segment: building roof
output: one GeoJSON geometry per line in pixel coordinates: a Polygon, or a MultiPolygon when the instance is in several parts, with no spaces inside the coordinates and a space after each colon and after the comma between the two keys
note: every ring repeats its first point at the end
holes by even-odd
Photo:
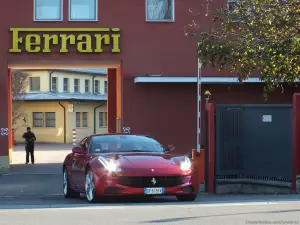
{"type": "Polygon", "coordinates": [[[58,68],[56,69],[21,69],[24,71],[43,71],[47,70],[51,71],[62,72],[81,73],[94,75],[98,76],[96,75],[102,76],[107,75],[107,69],[89,69],[81,68],[83,69],[77,68],[72,68],[66,69],[62,68],[58,68]]]}
{"type": "Polygon", "coordinates": [[[71,68],[69,69],[57,69],[57,70],[69,72],[81,73],[85,73],[99,75],[107,75],[107,69],[81,69],[75,68],[71,68]]]}
{"type": "Polygon", "coordinates": [[[107,99],[107,95],[105,94],[101,94],[81,93],[65,93],[45,92],[40,92],[38,93],[27,93],[23,96],[25,97],[19,100],[24,101],[56,101],[54,100],[60,101],[65,100],[72,101],[106,101],[107,99]]]}

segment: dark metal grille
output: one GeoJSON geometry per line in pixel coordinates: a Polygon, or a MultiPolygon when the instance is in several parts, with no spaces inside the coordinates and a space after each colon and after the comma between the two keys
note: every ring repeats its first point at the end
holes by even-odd
{"type": "Polygon", "coordinates": [[[274,105],[265,104],[261,105],[216,105],[216,128],[215,177],[217,179],[240,179],[238,180],[248,179],[262,181],[278,181],[289,182],[292,180],[293,140],[293,135],[292,105],[274,105]],[[262,119],[267,115],[271,117],[271,120],[262,119]]]}
{"type": "Polygon", "coordinates": [[[187,182],[187,178],[184,176],[167,176],[169,177],[164,176],[162,177],[120,177],[119,180],[120,184],[124,186],[139,188],[150,187],[172,187],[181,185],[187,182]],[[155,184],[154,184],[150,181],[154,178],[156,182],[155,184]]]}

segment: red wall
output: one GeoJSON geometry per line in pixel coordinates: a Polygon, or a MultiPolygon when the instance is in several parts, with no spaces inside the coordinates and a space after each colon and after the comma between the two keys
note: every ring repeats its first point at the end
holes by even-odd
{"type": "MultiPolygon", "coordinates": [[[[30,63],[42,60],[53,60],[62,62],[66,64],[76,64],[75,60],[93,61],[100,62],[114,60],[121,62],[122,66],[121,76],[126,76],[123,81],[123,95],[122,100],[123,110],[122,114],[123,126],[130,126],[132,132],[145,132],[156,137],[165,144],[171,143],[177,145],[179,151],[189,151],[195,147],[196,138],[195,134],[196,126],[194,122],[196,115],[196,85],[188,84],[133,84],[133,77],[138,75],[153,74],[159,74],[167,76],[197,76],[197,64],[195,50],[195,39],[187,38],[184,34],[184,27],[194,19],[201,22],[204,28],[209,26],[209,18],[204,15],[201,3],[197,0],[176,0],[175,23],[145,23],[145,0],[128,0],[124,1],[116,0],[99,0],[99,22],[68,22],[68,0],[64,0],[64,22],[33,22],[33,0],[9,0],[0,8],[0,31],[1,35],[0,56],[0,73],[1,77],[0,88],[0,100],[2,107],[0,114],[0,127],[8,127],[7,116],[8,95],[7,88],[7,73],[8,63],[30,63]],[[11,54],[7,51],[11,46],[11,35],[8,28],[30,28],[32,27],[42,28],[49,27],[75,28],[100,27],[109,28],[116,27],[121,28],[121,53],[113,53],[91,54],[77,53],[72,51],[66,54],[21,53],[11,54]],[[195,12],[203,12],[200,16],[196,16],[195,12]],[[189,9],[194,10],[194,14],[190,13],[189,9]]],[[[7,137],[0,135],[0,142],[1,146],[0,155],[7,155],[7,137]]]]}
{"type": "MultiPolygon", "coordinates": [[[[122,67],[121,74],[124,78],[123,82],[122,99],[123,110],[122,114],[123,126],[131,127],[131,131],[135,133],[146,133],[157,138],[165,144],[176,144],[179,152],[189,152],[196,144],[196,84],[133,84],[133,76],[149,74],[159,74],[167,76],[197,76],[197,64],[195,48],[196,44],[195,39],[187,38],[184,34],[184,26],[194,20],[199,23],[202,30],[208,29],[211,25],[211,10],[209,16],[205,16],[205,7],[200,0],[175,0],[176,4],[175,23],[145,23],[145,0],[128,0],[124,1],[116,0],[99,0],[99,22],[68,22],[68,0],[64,0],[64,22],[33,22],[33,0],[8,0],[0,9],[0,31],[1,35],[0,56],[0,100],[2,107],[0,114],[0,127],[7,127],[8,86],[7,73],[8,63],[29,63],[41,60],[56,60],[72,66],[76,60],[100,62],[111,60],[121,61],[122,67]],[[88,27],[121,28],[121,53],[88,54],[72,52],[65,54],[52,54],[32,53],[12,54],[8,53],[11,43],[11,35],[8,30],[13,27],[21,28],[34,27],[43,28],[48,27],[79,28],[88,27]],[[190,14],[190,9],[194,12],[190,14]]],[[[211,85],[204,85],[204,88],[210,89],[212,102],[217,103],[264,103],[261,94],[262,87],[251,86],[247,85],[228,90],[229,86],[211,85]]],[[[7,148],[8,144],[6,136],[0,136],[0,155],[7,155],[7,148]]],[[[272,98],[271,102],[292,102],[289,93],[272,98]]],[[[213,76],[230,75],[227,73],[217,73],[211,69],[202,69],[203,76],[213,76]]],[[[209,7],[211,9],[226,2],[222,1],[213,1],[209,7]]]]}
{"type": "Polygon", "coordinates": [[[196,147],[196,134],[197,90],[196,84],[141,84],[135,85],[130,79],[125,81],[125,86],[128,87],[126,95],[129,98],[134,98],[134,101],[126,101],[126,107],[128,110],[124,111],[124,118],[126,118],[124,126],[130,126],[133,133],[144,133],[160,140],[164,145],[173,144],[177,147],[177,152],[191,153],[192,148],[196,147]]]}

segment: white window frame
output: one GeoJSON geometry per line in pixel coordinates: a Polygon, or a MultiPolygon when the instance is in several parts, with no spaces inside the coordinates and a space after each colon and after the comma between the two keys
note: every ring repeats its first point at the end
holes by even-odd
{"type": "Polygon", "coordinates": [[[171,23],[175,22],[175,0],[170,0],[172,3],[172,15],[171,13],[172,18],[171,19],[161,20],[149,20],[148,17],[148,11],[147,6],[148,8],[148,1],[150,0],[145,0],[145,8],[146,22],[152,22],[167,23],[171,23]]]}
{"type": "Polygon", "coordinates": [[[89,19],[85,20],[79,19],[81,20],[72,19],[71,16],[71,1],[73,0],[69,0],[68,2],[69,4],[68,8],[69,6],[68,12],[69,16],[68,17],[69,21],[76,22],[97,22],[98,20],[98,0],[94,0],[95,2],[95,19],[89,19]]]}
{"type": "Polygon", "coordinates": [[[36,16],[36,1],[38,0],[34,0],[34,10],[33,21],[38,22],[47,22],[51,21],[49,22],[54,21],[63,21],[63,0],[60,0],[60,19],[37,19],[36,16]]]}

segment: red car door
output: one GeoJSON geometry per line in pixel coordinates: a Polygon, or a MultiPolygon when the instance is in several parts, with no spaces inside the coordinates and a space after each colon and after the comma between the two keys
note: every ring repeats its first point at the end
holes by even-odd
{"type": "Polygon", "coordinates": [[[84,154],[78,154],[75,161],[77,169],[76,179],[77,183],[77,187],[81,190],[84,191],[85,187],[85,172],[86,164],[87,164],[89,160],[89,156],[88,151],[90,140],[91,139],[87,138],[83,140],[82,141],[80,144],[81,149],[82,147],[83,153],[84,154]]]}
{"type": "MultiPolygon", "coordinates": [[[[76,189],[80,189],[81,187],[80,177],[81,173],[81,167],[80,162],[82,161],[81,158],[84,157],[85,153],[86,152],[81,152],[83,153],[74,153],[72,160],[72,181],[73,183],[76,187],[76,189]]],[[[83,145],[87,139],[87,137],[86,137],[80,141],[79,145],[84,151],[83,146],[85,145],[83,145]]]]}

